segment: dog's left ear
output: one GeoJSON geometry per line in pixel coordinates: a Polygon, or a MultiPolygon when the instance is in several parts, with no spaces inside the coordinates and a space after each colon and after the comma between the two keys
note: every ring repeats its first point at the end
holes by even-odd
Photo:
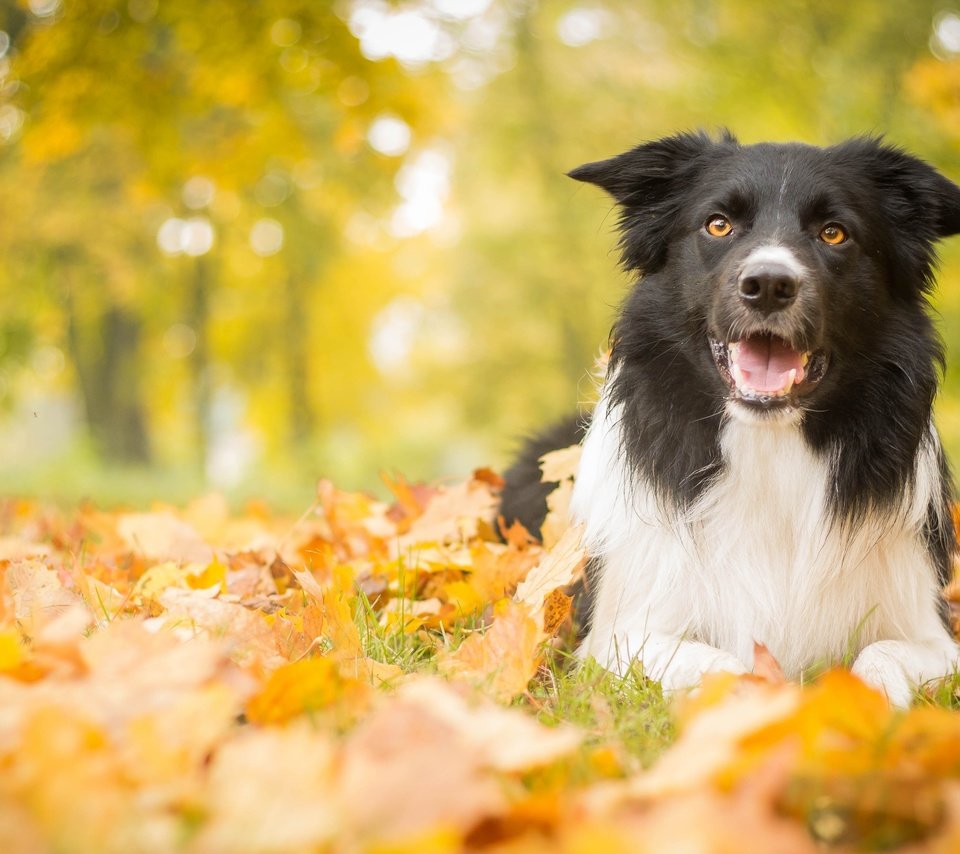
{"type": "Polygon", "coordinates": [[[936,260],[935,243],[943,238],[960,233],[960,188],[928,164],[896,147],[888,145],[876,138],[859,138],[841,144],[834,149],[848,168],[865,168],[877,188],[879,207],[898,237],[885,246],[894,273],[893,286],[912,292],[911,283],[919,283],[921,293],[932,289],[934,282],[933,270],[936,260]]]}
{"type": "Polygon", "coordinates": [[[924,227],[927,237],[935,240],[960,233],[960,188],[927,163],[897,148],[871,140],[874,147],[875,176],[884,195],[884,203],[895,216],[903,217],[914,225],[924,227]]]}
{"type": "Polygon", "coordinates": [[[685,133],[644,144],[612,158],[583,165],[568,173],[569,177],[596,185],[607,191],[621,207],[620,224],[623,267],[647,274],[654,272],[664,263],[670,234],[677,221],[682,191],[693,184],[707,154],[712,150],[736,145],[736,140],[726,131],[717,143],[703,132],[694,134],[685,133]]]}
{"type": "Polygon", "coordinates": [[[934,185],[933,192],[936,202],[938,236],[942,238],[960,233],[960,187],[956,184],[938,172],[934,171],[934,185]]]}

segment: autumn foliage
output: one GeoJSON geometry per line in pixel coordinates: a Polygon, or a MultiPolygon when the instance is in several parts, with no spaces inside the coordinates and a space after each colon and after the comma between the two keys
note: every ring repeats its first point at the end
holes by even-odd
{"type": "MultiPolygon", "coordinates": [[[[829,671],[807,688],[788,683],[762,648],[755,676],[710,678],[696,695],[675,701],[676,741],[647,770],[608,734],[616,709],[599,693],[582,699],[593,711],[590,724],[547,708],[553,694],[596,690],[569,658],[572,589],[584,569],[578,529],[563,525],[564,487],[555,494],[544,547],[519,528],[496,530],[497,475],[483,470],[464,483],[429,488],[390,478],[391,504],[320,483],[316,502],[300,519],[279,518],[255,503],[236,515],[216,496],[144,513],[105,513],[86,505],[68,513],[19,499],[0,503],[0,851],[69,851],[651,851],[797,852],[854,848],[951,851],[960,849],[960,720],[948,691],[902,714],[844,670],[829,671]]],[[[547,461],[551,476],[563,482],[576,459],[570,452],[547,461]]]]}

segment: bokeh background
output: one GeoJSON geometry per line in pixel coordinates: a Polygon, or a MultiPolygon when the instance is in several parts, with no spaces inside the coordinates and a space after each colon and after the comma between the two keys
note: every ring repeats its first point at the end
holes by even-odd
{"type": "MultiPolygon", "coordinates": [[[[475,465],[504,465],[520,435],[571,409],[591,392],[587,375],[628,281],[617,269],[610,205],[600,192],[563,177],[569,168],[680,129],[731,127],[745,142],[797,139],[824,145],[853,134],[881,132],[960,180],[960,7],[937,1],[690,0],[313,0],[0,0],[0,493],[105,503],[180,500],[210,487],[294,508],[306,505],[321,474],[345,487],[377,490],[382,469],[415,478],[462,477],[475,465]]],[[[951,356],[938,418],[954,460],[960,459],[960,246],[945,244],[937,309],[951,356]]]]}

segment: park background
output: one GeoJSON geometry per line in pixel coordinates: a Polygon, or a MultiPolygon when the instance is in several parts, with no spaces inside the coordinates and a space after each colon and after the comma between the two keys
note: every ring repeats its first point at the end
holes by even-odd
{"type": "MultiPolygon", "coordinates": [[[[289,509],[306,506],[321,475],[346,488],[379,489],[381,470],[419,479],[461,477],[478,465],[504,466],[519,436],[570,410],[592,393],[588,374],[629,280],[616,267],[610,200],[563,175],[572,167],[680,129],[730,127],[744,142],[798,140],[825,145],[859,133],[881,133],[960,180],[960,8],[945,2],[682,0],[421,0],[417,2],[293,0],[0,0],[0,494],[135,505],[219,489],[236,501],[253,495],[289,509]]],[[[945,243],[935,309],[948,347],[948,366],[938,416],[947,449],[960,462],[960,240],[945,243]]]]}

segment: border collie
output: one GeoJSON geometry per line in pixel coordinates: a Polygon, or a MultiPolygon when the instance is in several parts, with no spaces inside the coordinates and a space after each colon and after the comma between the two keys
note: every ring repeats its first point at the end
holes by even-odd
{"type": "MultiPolygon", "coordinates": [[[[917,687],[956,671],[958,654],[940,592],[949,577],[955,544],[950,505],[951,481],[930,413],[944,359],[942,345],[929,317],[927,296],[934,283],[935,241],[960,231],[960,189],[925,163],[874,138],[857,138],[826,149],[802,144],[742,145],[728,133],[715,140],[702,133],[675,135],[573,170],[569,176],[604,188],[619,205],[622,266],[639,276],[614,327],[608,372],[586,433],[571,505],[572,519],[583,523],[592,568],[588,575],[589,629],[579,651],[622,673],[634,659],[668,690],[695,686],[706,671],[750,671],[756,642],[766,645],[789,677],[842,660],[899,705],[909,704],[917,687]]],[[[538,531],[546,487],[537,483],[537,459],[544,451],[577,441],[585,427],[572,422],[531,443],[507,475],[502,512],[538,531]]]]}

